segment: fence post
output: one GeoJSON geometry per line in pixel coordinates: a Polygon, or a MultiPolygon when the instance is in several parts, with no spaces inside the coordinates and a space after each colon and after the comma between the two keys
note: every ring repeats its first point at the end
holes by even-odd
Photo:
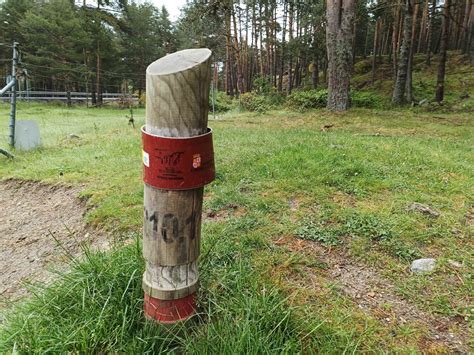
{"type": "Polygon", "coordinates": [[[196,312],[195,296],[198,285],[198,271],[197,260],[199,255],[203,193],[203,186],[212,180],[214,175],[214,165],[212,149],[212,133],[207,129],[209,91],[211,75],[210,65],[211,51],[207,49],[191,49],[177,52],[166,56],[150,64],[146,72],[146,123],[142,130],[143,144],[144,182],[144,209],[143,252],[146,264],[143,280],[143,287],[145,292],[144,307],[146,317],[161,323],[172,323],[189,318],[196,312]]]}
{"type": "Polygon", "coordinates": [[[11,95],[10,102],[11,106],[9,124],[9,134],[10,146],[13,148],[15,145],[15,132],[16,110],[16,103],[17,89],[16,91],[17,84],[16,73],[16,69],[18,58],[17,46],[18,44],[17,42],[13,42],[12,70],[12,79],[14,83],[11,89],[11,95]]]}

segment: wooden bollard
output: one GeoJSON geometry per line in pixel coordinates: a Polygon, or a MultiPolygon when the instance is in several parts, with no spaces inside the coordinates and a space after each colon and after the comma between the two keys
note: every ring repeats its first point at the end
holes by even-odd
{"type": "Polygon", "coordinates": [[[191,49],[177,52],[166,56],[149,65],[146,72],[146,123],[142,130],[143,144],[144,182],[144,209],[143,252],[146,263],[143,279],[144,299],[144,309],[146,317],[161,323],[172,323],[189,318],[195,313],[195,297],[199,277],[197,261],[200,249],[201,219],[203,195],[203,186],[213,180],[215,174],[212,147],[212,133],[208,128],[208,105],[211,74],[210,65],[211,51],[207,49],[191,49]]]}

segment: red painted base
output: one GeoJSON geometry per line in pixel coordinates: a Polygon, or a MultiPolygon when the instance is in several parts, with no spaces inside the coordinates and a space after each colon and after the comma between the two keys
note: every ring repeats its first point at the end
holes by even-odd
{"type": "Polygon", "coordinates": [[[195,294],[192,294],[180,299],[172,300],[160,300],[150,296],[145,293],[144,296],[144,308],[145,316],[160,323],[164,323],[169,324],[184,320],[190,317],[194,314],[196,309],[195,294]]]}

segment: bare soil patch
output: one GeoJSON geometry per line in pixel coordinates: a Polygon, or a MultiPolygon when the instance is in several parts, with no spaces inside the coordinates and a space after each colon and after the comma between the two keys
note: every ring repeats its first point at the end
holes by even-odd
{"type": "Polygon", "coordinates": [[[2,180],[0,186],[0,302],[14,300],[28,293],[25,284],[29,282],[37,282],[46,283],[54,278],[55,274],[51,270],[66,270],[69,259],[66,254],[77,256],[81,253],[81,243],[87,244],[95,248],[107,248],[107,242],[105,238],[98,235],[97,231],[88,230],[83,219],[86,209],[85,202],[77,198],[82,186],[51,185],[42,183],[17,180],[2,180]]]}
{"type": "MultiPolygon", "coordinates": [[[[362,264],[352,259],[346,252],[327,249],[315,242],[302,240],[291,237],[285,237],[275,241],[275,244],[286,247],[290,252],[295,252],[314,257],[328,266],[324,272],[329,280],[337,285],[338,289],[347,297],[351,299],[359,308],[383,322],[389,324],[397,324],[401,325],[408,322],[418,324],[429,332],[421,348],[428,349],[444,349],[450,352],[467,353],[471,350],[468,345],[469,339],[468,325],[461,319],[430,314],[420,309],[413,303],[397,294],[395,286],[375,269],[362,264]]],[[[309,279],[308,284],[317,286],[317,282],[310,282],[315,276],[311,268],[307,268],[305,278],[309,279]]]]}

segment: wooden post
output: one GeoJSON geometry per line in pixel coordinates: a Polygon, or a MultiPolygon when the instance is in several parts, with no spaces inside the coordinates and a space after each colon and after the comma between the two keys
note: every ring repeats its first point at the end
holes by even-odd
{"type": "MultiPolygon", "coordinates": [[[[187,190],[163,190],[144,184],[144,221],[143,250],[146,266],[143,278],[143,285],[145,293],[145,316],[161,323],[173,323],[190,317],[195,311],[195,295],[198,284],[198,270],[197,261],[199,254],[203,192],[203,187],[187,190]]],[[[211,51],[207,49],[189,49],[170,54],[150,64],[146,72],[146,133],[164,137],[193,137],[207,132],[209,91],[211,78],[211,51]]]]}

